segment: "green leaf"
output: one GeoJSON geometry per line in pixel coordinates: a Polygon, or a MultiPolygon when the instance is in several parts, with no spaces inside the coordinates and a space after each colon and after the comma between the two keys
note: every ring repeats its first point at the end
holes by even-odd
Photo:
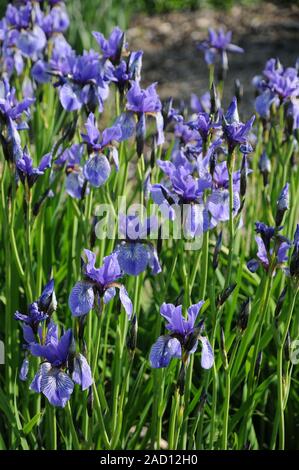
{"type": "Polygon", "coordinates": [[[42,412],[38,412],[30,421],[25,424],[23,428],[23,432],[25,435],[29,434],[32,430],[39,422],[43,416],[44,415],[44,411],[40,411],[42,412]]]}

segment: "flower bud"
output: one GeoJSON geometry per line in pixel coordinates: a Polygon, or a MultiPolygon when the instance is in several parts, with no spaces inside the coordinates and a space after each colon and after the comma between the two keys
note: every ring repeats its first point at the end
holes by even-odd
{"type": "Polygon", "coordinates": [[[138,157],[140,158],[142,154],[143,154],[145,141],[146,133],[145,129],[146,129],[145,117],[145,113],[139,113],[138,119],[136,127],[136,149],[138,157]]]}
{"type": "Polygon", "coordinates": [[[42,293],[38,300],[38,305],[39,309],[46,313],[50,316],[57,308],[57,302],[54,287],[54,279],[51,279],[44,288],[42,293]]]}
{"type": "Polygon", "coordinates": [[[237,99],[238,103],[240,103],[243,97],[244,91],[243,85],[241,83],[239,79],[236,79],[234,83],[235,87],[235,95],[237,99]]]}
{"type": "Polygon", "coordinates": [[[207,401],[208,396],[207,393],[206,389],[203,389],[203,390],[200,397],[198,408],[198,413],[200,413],[202,412],[207,401]]]}
{"type": "Polygon", "coordinates": [[[137,336],[138,326],[137,317],[135,313],[130,323],[127,336],[127,347],[130,353],[132,354],[135,352],[137,341],[137,336]]]}
{"type": "Polygon", "coordinates": [[[230,296],[236,287],[237,284],[235,283],[229,286],[221,293],[219,295],[217,299],[217,307],[221,307],[230,296]]]}
{"type": "Polygon", "coordinates": [[[53,198],[54,196],[54,194],[52,190],[51,189],[47,189],[42,195],[40,199],[36,202],[33,208],[33,215],[36,217],[40,211],[41,208],[45,202],[47,198],[53,198]]]}
{"type": "Polygon", "coordinates": [[[292,277],[294,277],[299,278],[299,224],[298,224],[295,231],[294,240],[293,245],[294,243],[294,248],[292,253],[290,265],[290,273],[292,277]]]}
{"type": "Polygon", "coordinates": [[[177,386],[179,390],[179,392],[181,396],[184,395],[185,383],[186,375],[186,371],[184,361],[183,363],[182,361],[181,366],[178,379],[177,386]]]}
{"type": "Polygon", "coordinates": [[[79,323],[78,338],[80,342],[83,341],[84,335],[84,330],[85,328],[87,315],[83,315],[79,317],[79,323]]]}
{"type": "Polygon", "coordinates": [[[193,330],[193,331],[188,337],[186,342],[184,346],[185,351],[188,353],[193,350],[194,346],[195,346],[202,331],[204,326],[204,321],[202,320],[193,330]]]}
{"type": "Polygon", "coordinates": [[[68,359],[68,367],[70,374],[72,374],[74,370],[74,363],[76,352],[76,343],[74,337],[74,335],[72,335],[72,338],[69,350],[68,359]]]}
{"type": "Polygon", "coordinates": [[[280,316],[284,301],[285,301],[287,290],[287,284],[283,289],[278,298],[275,310],[274,317],[275,315],[275,320],[277,321],[280,316]]]}
{"type": "Polygon", "coordinates": [[[260,373],[262,362],[263,357],[263,353],[261,350],[258,354],[257,359],[255,365],[254,375],[258,378],[260,373]]]}
{"type": "Polygon", "coordinates": [[[157,157],[157,136],[155,135],[153,135],[152,140],[151,152],[150,163],[150,168],[152,168],[152,170],[155,166],[157,157]]]}
{"type": "Polygon", "coordinates": [[[217,153],[215,152],[213,152],[210,158],[210,173],[213,179],[214,172],[216,167],[217,161],[217,153]]]}
{"type": "Polygon", "coordinates": [[[223,365],[225,370],[227,370],[229,366],[228,362],[227,353],[225,345],[225,337],[223,328],[221,328],[220,341],[220,349],[222,361],[223,365]]]}
{"type": "Polygon", "coordinates": [[[290,332],[288,331],[285,344],[284,345],[284,354],[286,361],[290,362],[291,352],[291,339],[290,332]]]}
{"type": "Polygon", "coordinates": [[[251,308],[251,302],[250,298],[248,298],[242,303],[238,318],[237,319],[237,328],[241,331],[239,332],[243,333],[247,327],[251,308]]]}
{"type": "Polygon", "coordinates": [[[219,259],[219,255],[221,250],[222,242],[222,231],[221,231],[218,236],[217,238],[214,252],[213,257],[212,265],[214,270],[216,270],[218,266],[219,259]]]}
{"type": "Polygon", "coordinates": [[[243,154],[241,170],[240,181],[240,192],[241,198],[244,198],[246,193],[247,185],[247,161],[246,156],[247,155],[243,154]]]}
{"type": "Polygon", "coordinates": [[[93,409],[94,397],[92,386],[90,386],[88,390],[87,407],[87,412],[89,417],[91,418],[93,413],[93,409]]]}
{"type": "Polygon", "coordinates": [[[220,109],[221,105],[219,97],[216,86],[215,85],[213,81],[210,92],[211,98],[211,114],[214,114],[220,109]]]}
{"type": "Polygon", "coordinates": [[[282,190],[278,199],[277,203],[276,220],[275,218],[276,227],[280,226],[283,220],[284,214],[289,208],[289,184],[287,183],[282,190]]]}
{"type": "Polygon", "coordinates": [[[271,172],[271,162],[267,155],[265,151],[261,154],[258,166],[259,166],[259,169],[263,177],[263,182],[264,186],[267,186],[268,184],[268,179],[269,175],[271,172]]]}

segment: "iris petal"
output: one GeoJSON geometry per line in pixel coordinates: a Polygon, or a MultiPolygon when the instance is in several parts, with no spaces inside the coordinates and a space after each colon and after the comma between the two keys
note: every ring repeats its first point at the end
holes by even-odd
{"type": "Polygon", "coordinates": [[[86,314],[93,308],[94,302],[94,293],[91,284],[84,282],[77,282],[73,288],[69,297],[69,306],[73,316],[80,316],[86,314]]]}
{"type": "Polygon", "coordinates": [[[181,345],[177,338],[172,338],[169,336],[160,336],[154,344],[151,349],[150,356],[150,363],[151,367],[156,368],[163,368],[168,366],[172,358],[181,358],[181,345]]]}

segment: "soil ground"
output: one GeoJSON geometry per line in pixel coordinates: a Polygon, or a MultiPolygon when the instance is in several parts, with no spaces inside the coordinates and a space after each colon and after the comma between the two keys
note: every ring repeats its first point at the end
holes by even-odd
{"type": "Polygon", "coordinates": [[[183,99],[188,100],[192,92],[200,94],[208,89],[208,74],[202,53],[196,49],[196,44],[207,36],[208,27],[216,28],[220,26],[233,31],[233,38],[232,42],[244,48],[246,53],[229,55],[229,71],[225,87],[225,98],[226,104],[234,93],[234,81],[237,77],[244,86],[243,110],[246,109],[246,114],[252,111],[254,93],[251,83],[253,77],[261,73],[268,58],[278,57],[283,64],[287,66],[294,65],[299,54],[299,6],[287,6],[282,2],[279,6],[271,3],[265,3],[261,6],[235,7],[229,12],[202,9],[195,12],[174,12],[162,15],[149,17],[142,15],[137,16],[132,20],[128,33],[128,38],[131,50],[144,49],[143,72],[143,86],[155,81],[159,83],[158,90],[162,99],[172,96],[177,100],[183,99]]]}

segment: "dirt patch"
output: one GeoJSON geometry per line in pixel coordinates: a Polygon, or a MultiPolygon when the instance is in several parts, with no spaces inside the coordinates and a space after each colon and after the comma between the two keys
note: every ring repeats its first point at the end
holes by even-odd
{"type": "Polygon", "coordinates": [[[237,44],[245,49],[245,54],[230,54],[229,59],[230,68],[226,83],[225,97],[227,102],[234,93],[234,79],[239,78],[244,87],[243,109],[249,112],[252,108],[253,98],[252,77],[261,73],[268,58],[278,57],[284,65],[293,66],[299,54],[299,6],[278,6],[270,3],[266,3],[259,7],[234,7],[229,13],[204,9],[196,12],[176,12],[157,16],[147,17],[143,15],[136,16],[131,23],[128,33],[128,37],[131,49],[144,49],[143,85],[147,85],[155,80],[159,82],[159,93],[162,98],[172,96],[176,99],[188,100],[191,92],[202,94],[208,88],[208,75],[206,66],[201,52],[196,50],[196,43],[206,38],[208,26],[215,27],[223,26],[233,32],[233,43],[237,44]]]}

